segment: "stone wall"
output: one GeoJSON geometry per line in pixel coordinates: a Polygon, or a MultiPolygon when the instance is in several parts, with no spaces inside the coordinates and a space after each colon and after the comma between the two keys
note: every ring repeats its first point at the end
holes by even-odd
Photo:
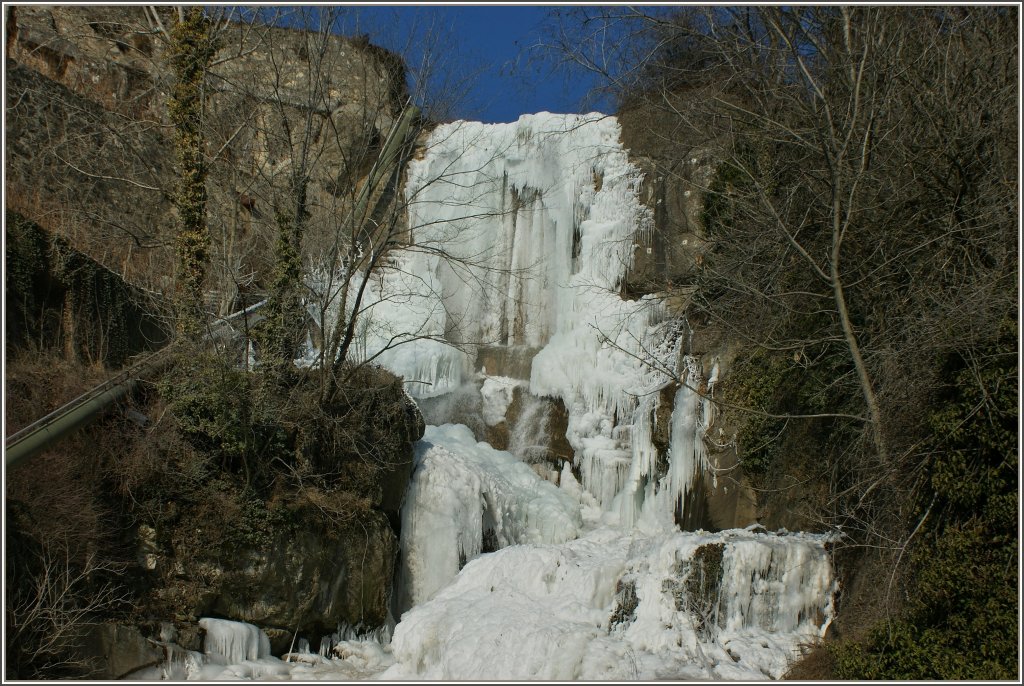
{"type": "Polygon", "coordinates": [[[169,338],[167,322],[159,316],[161,303],[153,299],[150,294],[129,285],[118,275],[71,247],[65,239],[51,235],[16,213],[5,212],[5,313],[7,351],[10,356],[24,353],[32,358],[49,345],[61,350],[68,361],[100,364],[110,368],[120,367],[133,355],[160,348],[169,338]]]}

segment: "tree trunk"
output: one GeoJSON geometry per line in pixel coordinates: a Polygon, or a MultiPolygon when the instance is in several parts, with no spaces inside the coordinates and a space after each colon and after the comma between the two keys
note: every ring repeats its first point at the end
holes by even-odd
{"type": "Polygon", "coordinates": [[[855,367],[858,379],[872,425],[872,437],[882,466],[888,466],[889,460],[884,438],[881,414],[870,376],[863,358],[857,338],[849,315],[840,272],[840,262],[842,241],[840,203],[836,194],[833,201],[833,233],[830,275],[834,298],[845,340],[855,367]]]}

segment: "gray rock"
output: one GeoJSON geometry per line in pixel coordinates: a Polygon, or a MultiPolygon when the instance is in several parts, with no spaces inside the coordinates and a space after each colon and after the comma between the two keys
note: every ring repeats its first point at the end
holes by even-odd
{"type": "Polygon", "coordinates": [[[163,648],[144,637],[137,627],[114,623],[107,623],[93,627],[84,638],[81,650],[82,657],[92,662],[96,666],[95,678],[104,679],[119,679],[135,671],[163,663],[165,655],[163,648]]]}

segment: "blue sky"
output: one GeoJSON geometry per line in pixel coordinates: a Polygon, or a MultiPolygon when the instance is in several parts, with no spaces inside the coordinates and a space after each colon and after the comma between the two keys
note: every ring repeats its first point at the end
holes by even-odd
{"type": "MultiPolygon", "coordinates": [[[[331,13],[334,32],[346,35],[367,35],[371,42],[401,54],[413,81],[423,70],[431,74],[425,85],[412,83],[414,93],[426,92],[453,106],[445,110],[429,109],[430,115],[442,120],[457,118],[481,120],[490,123],[515,121],[522,114],[538,112],[575,113],[593,111],[613,113],[614,105],[608,98],[595,95],[598,78],[582,69],[571,71],[560,67],[560,53],[544,46],[553,42],[559,22],[554,12],[571,13],[579,6],[561,5],[491,4],[454,4],[364,5],[358,3],[338,5],[262,5],[258,11],[268,21],[295,26],[316,26],[331,13]],[[416,69],[427,57],[437,62],[428,70],[416,69]]],[[[606,67],[615,72],[622,64],[620,48],[631,44],[624,23],[596,32],[606,67]]],[[[628,7],[606,8],[616,13],[629,13],[628,7]]],[[[642,8],[656,13],[667,8],[642,8]]],[[[596,10],[607,9],[598,5],[588,6],[596,10]]]]}
{"type": "MultiPolygon", "coordinates": [[[[551,54],[537,47],[543,40],[551,6],[510,5],[506,6],[392,6],[351,8],[357,13],[344,19],[343,30],[369,34],[373,42],[403,54],[408,62],[415,63],[420,59],[421,41],[409,38],[435,35],[441,37],[436,50],[447,63],[441,66],[437,79],[458,78],[460,70],[473,75],[472,86],[455,112],[455,116],[491,122],[515,121],[522,114],[540,111],[575,112],[590,110],[609,111],[610,105],[605,101],[589,102],[585,108],[582,101],[594,83],[578,75],[569,79],[563,72],[553,70],[554,64],[551,54]]],[[[432,85],[444,92],[445,86],[432,85]]]]}

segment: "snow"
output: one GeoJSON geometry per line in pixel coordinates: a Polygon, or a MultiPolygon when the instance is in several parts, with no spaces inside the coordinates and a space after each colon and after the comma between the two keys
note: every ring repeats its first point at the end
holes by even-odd
{"type": "MultiPolygon", "coordinates": [[[[301,680],[364,680],[382,673],[394,663],[388,647],[379,641],[380,635],[333,641],[329,657],[308,652],[308,642],[300,641],[296,652],[285,654],[282,659],[270,655],[269,639],[259,628],[247,623],[214,618],[201,618],[198,623],[206,632],[203,653],[186,650],[172,643],[163,644],[168,656],[164,664],[131,673],[127,678],[138,681],[301,680]]],[[[341,633],[353,634],[342,629],[341,633]]]]}
{"type": "Polygon", "coordinates": [[[508,408],[512,401],[515,388],[521,383],[517,380],[507,377],[486,376],[480,388],[480,393],[483,400],[481,409],[484,421],[490,426],[498,425],[505,420],[508,408]]]}
{"type": "Polygon", "coordinates": [[[738,529],[716,534],[674,532],[651,536],[603,526],[562,545],[516,545],[471,561],[450,586],[405,614],[396,629],[391,648],[396,663],[380,676],[386,679],[562,680],[681,679],[777,679],[799,653],[800,645],[821,636],[830,619],[820,600],[834,585],[822,537],[800,534],[783,537],[738,529]],[[719,617],[700,632],[691,606],[706,599],[688,597],[685,584],[694,551],[707,544],[724,546],[722,592],[708,601],[719,617]],[[623,580],[635,589],[637,607],[616,612],[623,580]]]}
{"type": "MultiPolygon", "coordinates": [[[[207,662],[170,674],[170,678],[211,680],[232,679],[353,680],[357,679],[416,680],[752,680],[781,677],[804,645],[821,637],[831,621],[832,605],[820,602],[836,590],[822,536],[806,534],[779,535],[743,530],[719,532],[667,532],[652,536],[612,527],[598,527],[564,544],[519,544],[471,560],[448,587],[404,615],[389,646],[373,640],[344,640],[336,642],[329,657],[308,653],[240,660],[229,665],[218,664],[220,653],[208,653],[207,662]],[[697,569],[691,564],[695,552],[705,545],[723,546],[721,590],[704,597],[691,597],[686,581],[697,569]],[[622,603],[631,593],[636,604],[622,603]]],[[[241,623],[217,620],[227,636],[247,638],[233,648],[250,657],[249,630],[241,623]]]]}

